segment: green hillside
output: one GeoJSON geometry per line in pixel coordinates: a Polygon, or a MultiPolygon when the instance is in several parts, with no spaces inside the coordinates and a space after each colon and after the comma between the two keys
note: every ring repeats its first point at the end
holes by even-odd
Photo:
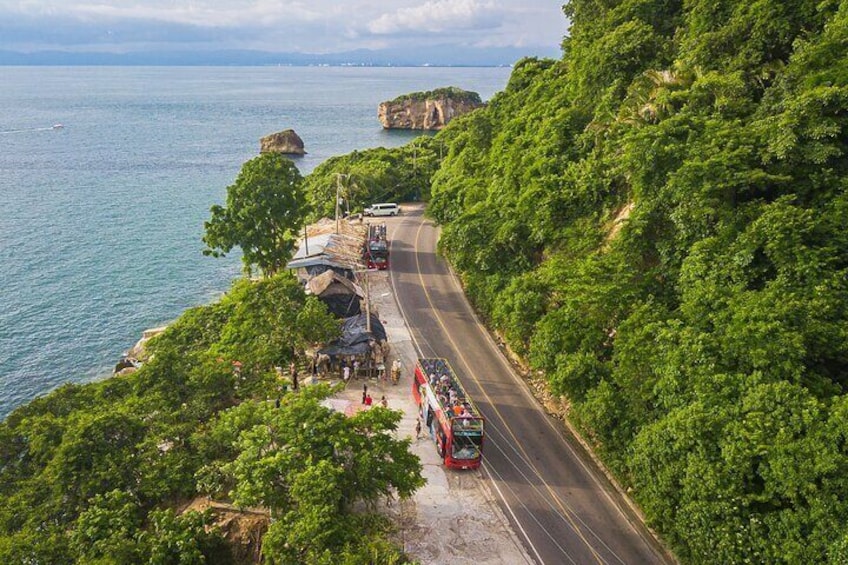
{"type": "MultiPolygon", "coordinates": [[[[231,565],[256,562],[254,553],[261,539],[262,564],[411,563],[391,538],[392,526],[377,510],[377,503],[392,497],[407,497],[424,482],[418,457],[409,452],[410,439],[395,439],[402,413],[380,407],[348,417],[321,404],[333,391],[326,385],[303,387],[297,393],[284,389],[274,367],[286,367],[307,344],[323,343],[339,334],[339,326],[319,300],[307,295],[289,272],[259,280],[239,279],[220,301],[188,310],[147,346],[151,357],[137,372],[83,385],[66,385],[14,411],[0,426],[0,563],[51,565],[231,565]],[[245,536],[233,540],[210,513],[182,512],[191,501],[205,501],[208,497],[236,508],[266,509],[265,527],[245,526],[245,536]]],[[[248,523],[261,525],[261,511],[248,523]]]]}
{"type": "Polygon", "coordinates": [[[515,68],[506,90],[493,98],[486,108],[454,121],[436,138],[450,148],[433,180],[430,213],[444,226],[441,247],[463,278],[468,294],[493,327],[572,404],[572,415],[683,562],[696,563],[847,563],[848,559],[848,196],[848,2],[825,0],[573,0],[564,9],[573,23],[561,60],[524,59],[515,68]]]}

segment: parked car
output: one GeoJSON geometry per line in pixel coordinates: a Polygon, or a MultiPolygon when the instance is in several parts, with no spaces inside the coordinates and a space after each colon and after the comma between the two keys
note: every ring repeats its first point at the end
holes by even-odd
{"type": "Polygon", "coordinates": [[[367,207],[366,207],[363,213],[366,216],[395,216],[400,213],[400,209],[397,203],[377,203],[367,207]]]}

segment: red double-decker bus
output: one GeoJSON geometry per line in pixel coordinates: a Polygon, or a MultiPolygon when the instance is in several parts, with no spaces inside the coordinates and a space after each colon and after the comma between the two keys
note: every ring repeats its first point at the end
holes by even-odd
{"type": "Polygon", "coordinates": [[[419,414],[424,428],[434,440],[439,454],[448,468],[475,469],[481,465],[484,436],[484,420],[462,385],[456,374],[445,359],[437,358],[419,358],[415,368],[413,384],[413,395],[419,408],[419,414]]]}
{"type": "Polygon", "coordinates": [[[384,270],[389,268],[389,246],[387,238],[387,234],[386,223],[380,224],[369,224],[368,229],[368,236],[363,251],[364,259],[369,269],[375,269],[384,270]]]}

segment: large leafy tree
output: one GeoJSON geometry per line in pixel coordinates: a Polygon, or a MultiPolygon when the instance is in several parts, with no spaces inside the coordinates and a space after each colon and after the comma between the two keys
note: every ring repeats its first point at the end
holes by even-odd
{"type": "Polygon", "coordinates": [[[220,341],[213,349],[217,356],[242,363],[242,377],[246,378],[273,371],[274,366],[286,366],[301,351],[307,346],[330,341],[338,335],[339,325],[327,311],[326,306],[314,296],[306,296],[301,285],[288,272],[259,281],[243,280],[234,284],[230,297],[234,305],[232,313],[222,330],[220,341]]]}
{"type": "Polygon", "coordinates": [[[420,461],[408,451],[410,439],[395,439],[400,413],[379,407],[349,418],[322,405],[321,401],[332,391],[326,385],[305,388],[298,394],[285,397],[279,409],[268,403],[242,405],[225,412],[212,425],[204,449],[219,456],[218,461],[203,470],[198,478],[213,493],[227,487],[237,505],[269,507],[274,519],[263,545],[264,558],[270,563],[339,563],[338,554],[345,553],[356,562],[370,562],[370,548],[362,533],[379,539],[386,526],[379,517],[352,511],[357,503],[373,504],[380,497],[407,497],[423,484],[420,461]]]}
{"type": "Polygon", "coordinates": [[[290,258],[305,212],[306,201],[302,186],[302,176],[291,160],[277,153],[265,153],[245,163],[234,184],[228,187],[226,207],[216,205],[211,208],[211,219],[204,224],[206,232],[203,238],[206,247],[204,254],[215,256],[223,256],[235,247],[241,247],[245,269],[250,273],[255,266],[265,275],[272,275],[283,269],[290,258]]]}

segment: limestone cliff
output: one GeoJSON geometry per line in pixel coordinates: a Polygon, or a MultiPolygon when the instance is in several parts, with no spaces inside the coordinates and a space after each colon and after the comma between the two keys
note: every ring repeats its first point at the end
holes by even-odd
{"type": "Polygon", "coordinates": [[[479,94],[452,87],[426,92],[422,92],[405,95],[392,100],[381,103],[378,109],[378,117],[385,129],[440,130],[452,119],[484,105],[479,94]]]}
{"type": "Polygon", "coordinates": [[[288,129],[283,131],[268,135],[260,139],[260,153],[267,153],[274,152],[292,155],[302,155],[306,154],[303,141],[294,130],[288,129]]]}

